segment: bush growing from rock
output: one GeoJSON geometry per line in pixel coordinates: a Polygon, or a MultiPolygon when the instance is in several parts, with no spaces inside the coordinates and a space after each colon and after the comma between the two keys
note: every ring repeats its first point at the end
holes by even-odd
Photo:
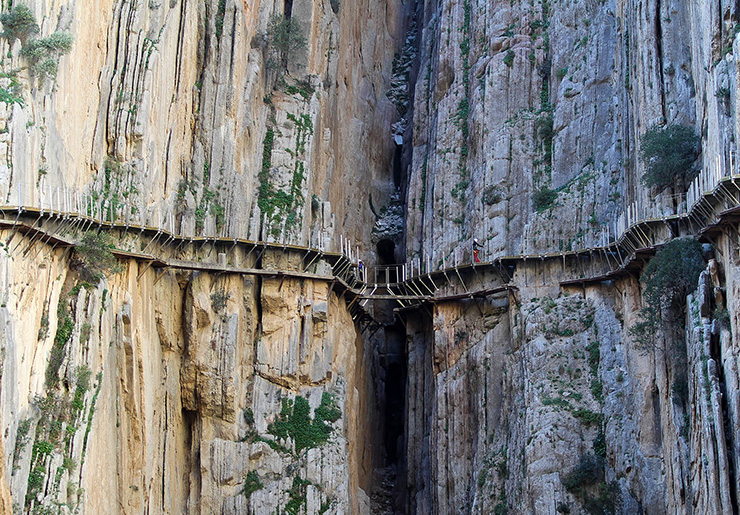
{"type": "Polygon", "coordinates": [[[26,5],[20,4],[15,6],[9,11],[4,12],[0,16],[0,21],[3,26],[2,36],[6,38],[11,44],[17,38],[24,42],[30,37],[38,33],[39,29],[32,11],[26,5]]]}
{"type": "Polygon", "coordinates": [[[645,268],[641,278],[643,285],[643,307],[639,313],[640,321],[630,329],[630,333],[642,347],[648,348],[652,346],[652,341],[661,321],[668,310],[679,310],[684,303],[686,295],[696,288],[699,276],[705,265],[702,253],[701,244],[693,238],[680,238],[668,242],[662,249],[658,251],[645,268]]]}
{"type": "Polygon", "coordinates": [[[59,58],[70,51],[74,40],[71,34],[64,32],[57,32],[46,38],[34,39],[30,40],[24,47],[21,54],[28,61],[31,72],[43,83],[46,79],[54,80],[57,74],[59,58]]]}
{"type": "Polygon", "coordinates": [[[307,43],[306,39],[303,34],[297,21],[292,18],[287,18],[282,15],[275,15],[270,20],[267,33],[267,41],[270,54],[267,63],[268,67],[285,69],[296,52],[305,48],[307,43]]]}
{"type": "Polygon", "coordinates": [[[566,489],[580,500],[586,512],[593,515],[611,514],[615,512],[619,496],[619,489],[616,482],[606,483],[604,469],[605,463],[603,459],[590,453],[582,455],[578,465],[561,479],[566,489]]]}
{"type": "Polygon", "coordinates": [[[85,234],[80,242],[75,249],[78,259],[77,268],[85,280],[92,282],[99,282],[105,275],[114,274],[119,272],[123,269],[110,250],[114,247],[108,235],[92,231],[85,234]]]}
{"type": "Polygon", "coordinates": [[[699,150],[699,138],[691,127],[679,125],[669,125],[664,127],[658,126],[651,128],[642,136],[640,144],[640,155],[646,167],[646,172],[641,179],[647,187],[655,187],[659,192],[674,184],[684,190],[697,175],[698,171],[694,164],[697,158],[699,150]]]}
{"type": "Polygon", "coordinates": [[[551,189],[547,187],[542,187],[533,194],[533,205],[537,212],[541,212],[554,206],[555,201],[557,198],[557,191],[551,189]]]}

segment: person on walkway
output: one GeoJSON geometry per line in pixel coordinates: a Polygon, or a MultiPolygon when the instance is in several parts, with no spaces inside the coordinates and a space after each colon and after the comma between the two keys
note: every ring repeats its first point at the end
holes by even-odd
{"type": "Polygon", "coordinates": [[[480,263],[479,252],[483,247],[479,242],[477,238],[474,238],[473,243],[473,253],[474,263],[480,263]]]}
{"type": "Polygon", "coordinates": [[[358,270],[359,280],[363,282],[365,282],[364,269],[364,264],[362,260],[360,260],[362,259],[358,260],[358,270]]]}

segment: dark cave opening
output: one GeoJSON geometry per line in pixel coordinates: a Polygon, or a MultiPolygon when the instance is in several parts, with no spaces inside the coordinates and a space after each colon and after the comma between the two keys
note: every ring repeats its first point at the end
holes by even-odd
{"type": "Polygon", "coordinates": [[[406,502],[405,476],[406,462],[406,415],[407,379],[406,330],[402,323],[397,321],[385,327],[382,350],[379,363],[382,369],[381,375],[383,379],[378,392],[380,401],[381,413],[380,433],[378,435],[383,459],[377,470],[375,489],[376,499],[385,499],[375,506],[377,513],[403,513],[406,502]]]}
{"type": "Polygon", "coordinates": [[[389,265],[396,264],[395,251],[395,243],[390,239],[382,239],[377,243],[376,248],[379,261],[380,265],[389,265]]]}

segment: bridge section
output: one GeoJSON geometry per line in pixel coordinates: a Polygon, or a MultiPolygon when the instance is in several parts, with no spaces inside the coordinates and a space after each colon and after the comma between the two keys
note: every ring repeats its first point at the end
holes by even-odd
{"type": "MultiPolygon", "coordinates": [[[[687,193],[671,213],[658,206],[641,207],[631,204],[612,226],[602,231],[601,245],[569,251],[496,257],[483,263],[462,262],[457,251],[449,264],[443,258],[441,267],[434,268],[434,257],[421,255],[399,265],[358,267],[359,249],[341,235],[336,243],[339,252],[326,251],[326,238],[320,236],[315,239],[316,245],[301,246],[269,241],[255,241],[218,235],[198,236],[175,234],[173,218],[165,218],[162,225],[146,225],[133,218],[111,220],[90,216],[91,208],[79,194],[70,191],[36,192],[38,205],[0,205],[0,226],[12,230],[5,244],[8,252],[20,252],[24,255],[58,247],[73,248],[88,230],[116,232],[117,248],[112,252],[121,259],[133,259],[144,262],[141,275],[152,266],[160,276],[170,269],[180,269],[329,281],[340,294],[346,296],[354,317],[372,325],[363,307],[371,300],[393,301],[402,309],[411,309],[424,304],[479,297],[516,289],[512,281],[517,266],[528,261],[558,260],[571,278],[560,283],[565,285],[607,280],[639,269],[643,261],[665,242],[684,234],[697,234],[709,238],[725,224],[736,224],[740,219],[740,172],[713,167],[702,172],[691,185],[687,193]],[[492,280],[481,287],[468,289],[466,277],[487,272],[492,280]],[[14,242],[17,233],[28,235],[28,243],[14,242]]],[[[106,207],[102,204],[91,212],[104,213],[106,207]]],[[[24,198],[19,188],[18,199],[24,198]]]]}

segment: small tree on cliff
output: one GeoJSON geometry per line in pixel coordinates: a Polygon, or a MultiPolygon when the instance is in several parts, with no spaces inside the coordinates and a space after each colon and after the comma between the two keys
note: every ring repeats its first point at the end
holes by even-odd
{"type": "Polygon", "coordinates": [[[107,234],[90,231],[83,236],[81,242],[76,246],[75,251],[77,258],[75,265],[77,269],[85,280],[95,283],[99,282],[105,275],[119,273],[123,269],[111,251],[114,247],[109,236],[107,234]]]}
{"type": "Polygon", "coordinates": [[[2,36],[6,38],[12,44],[17,37],[24,45],[28,38],[38,33],[39,29],[34,15],[30,8],[22,4],[18,4],[9,11],[3,12],[0,16],[0,21],[3,26],[2,36]]]}
{"type": "Polygon", "coordinates": [[[651,259],[640,278],[643,285],[643,307],[639,313],[640,321],[630,329],[630,333],[643,348],[652,348],[653,340],[667,313],[681,311],[677,319],[682,319],[682,309],[686,296],[696,288],[699,276],[705,266],[700,243],[692,238],[679,238],[669,242],[651,259]]]}
{"type": "Polygon", "coordinates": [[[699,138],[691,127],[679,125],[669,125],[664,127],[660,126],[651,127],[642,137],[640,144],[640,155],[646,167],[646,172],[641,179],[647,187],[655,187],[659,192],[674,184],[683,190],[699,174],[695,164],[699,151],[699,138]]]}
{"type": "Polygon", "coordinates": [[[268,27],[267,34],[268,54],[267,65],[270,68],[277,69],[281,72],[286,70],[290,61],[295,55],[299,51],[305,48],[307,43],[305,38],[302,33],[299,23],[294,19],[279,14],[271,17],[268,27]]]}

